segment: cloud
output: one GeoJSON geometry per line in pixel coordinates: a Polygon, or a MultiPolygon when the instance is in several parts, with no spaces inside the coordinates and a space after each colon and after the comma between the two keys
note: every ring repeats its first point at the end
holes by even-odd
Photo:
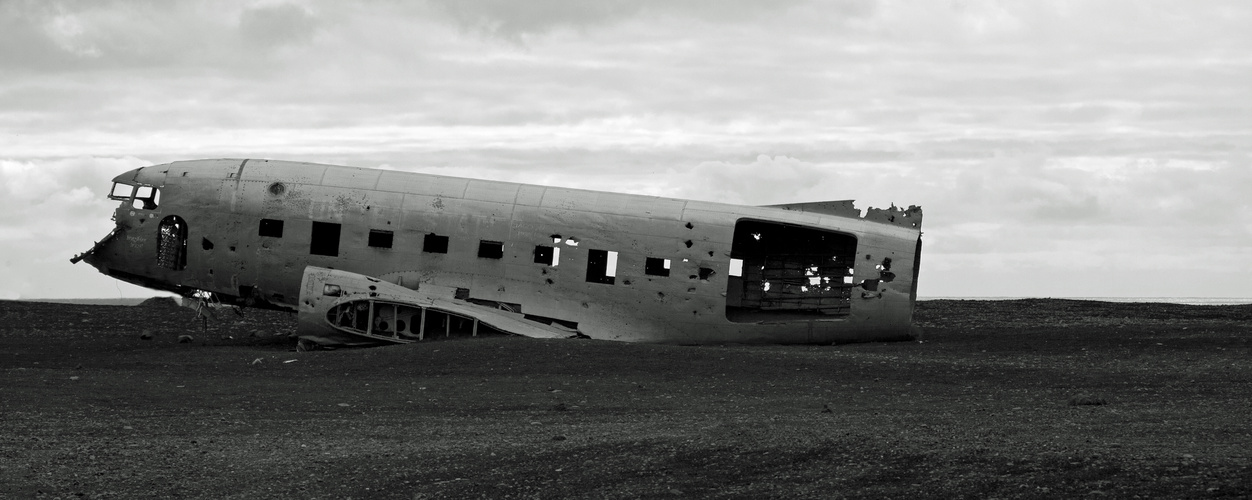
{"type": "Polygon", "coordinates": [[[244,38],[254,41],[264,47],[276,47],[292,44],[299,44],[307,42],[315,36],[320,22],[301,6],[293,4],[260,5],[246,9],[240,14],[239,29],[244,38]]]}
{"type": "MultiPolygon", "coordinates": [[[[164,2],[0,1],[0,180],[5,198],[0,223],[0,253],[30,258],[79,252],[108,230],[103,195],[109,177],[141,163],[204,157],[264,157],[315,161],[752,204],[856,198],[859,206],[924,205],[927,253],[922,292],[936,294],[983,290],[962,276],[997,273],[1013,276],[996,290],[1080,290],[1081,281],[1053,284],[1053,276],[1072,271],[1146,273],[1154,265],[1180,269],[1156,290],[1210,292],[1192,282],[1231,283],[1221,276],[1248,277],[1247,265],[1232,257],[1250,244],[1252,210],[1245,198],[1252,180],[1251,38],[1252,6],[1220,1],[1203,9],[1171,2],[1026,2],[792,1],[781,4],[750,1],[378,1],[355,3],[321,1],[164,2]],[[38,220],[61,232],[48,238],[38,220]]],[[[1126,278],[1126,291],[1153,285],[1126,278]]]]}

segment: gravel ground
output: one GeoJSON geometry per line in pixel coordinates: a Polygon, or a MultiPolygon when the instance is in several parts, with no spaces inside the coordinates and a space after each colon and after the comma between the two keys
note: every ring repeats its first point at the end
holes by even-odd
{"type": "Polygon", "coordinates": [[[1246,498],[1252,495],[1252,306],[1209,306],[1052,300],[921,302],[915,319],[926,331],[924,341],[826,346],[668,346],[503,337],[440,341],[385,348],[294,352],[294,315],[263,311],[221,312],[206,326],[169,300],[155,300],[135,307],[0,302],[0,498],[679,498],[902,498],[1246,498]]]}

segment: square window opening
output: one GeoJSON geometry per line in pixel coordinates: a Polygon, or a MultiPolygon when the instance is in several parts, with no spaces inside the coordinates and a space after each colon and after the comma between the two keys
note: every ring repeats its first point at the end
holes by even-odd
{"type": "Polygon", "coordinates": [[[537,245],[534,252],[534,262],[554,267],[556,267],[559,263],[560,248],[543,245],[537,245]]]}
{"type": "Polygon", "coordinates": [[[371,229],[368,238],[368,246],[378,248],[392,248],[394,235],[393,231],[383,230],[377,230],[371,229]]]}
{"type": "Polygon", "coordinates": [[[482,258],[497,259],[503,258],[504,252],[504,244],[501,242],[482,240],[480,240],[478,252],[478,257],[482,258]]]}
{"type": "Polygon", "coordinates": [[[645,274],[656,276],[670,276],[671,261],[667,259],[648,257],[645,262],[645,274]]]}
{"type": "Polygon", "coordinates": [[[430,233],[424,236],[423,252],[444,254],[448,253],[449,237],[430,233]]]}
{"type": "Polygon", "coordinates": [[[258,235],[264,237],[282,238],[284,230],[284,221],[272,219],[261,219],[259,225],[258,235]]]}
{"type": "Polygon", "coordinates": [[[618,257],[617,252],[604,250],[593,250],[588,251],[588,263],[586,281],[588,282],[606,284],[614,284],[618,257]]]}

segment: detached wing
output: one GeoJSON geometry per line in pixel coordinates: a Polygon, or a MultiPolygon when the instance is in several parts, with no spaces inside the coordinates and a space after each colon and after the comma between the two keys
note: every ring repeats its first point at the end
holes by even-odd
{"type": "Polygon", "coordinates": [[[536,338],[568,338],[578,336],[578,332],[555,324],[547,324],[527,319],[523,314],[473,303],[455,298],[455,288],[422,284],[415,290],[359,274],[344,271],[308,266],[304,271],[300,293],[298,334],[301,339],[327,346],[358,346],[408,343],[450,337],[472,337],[497,332],[536,338]]]}

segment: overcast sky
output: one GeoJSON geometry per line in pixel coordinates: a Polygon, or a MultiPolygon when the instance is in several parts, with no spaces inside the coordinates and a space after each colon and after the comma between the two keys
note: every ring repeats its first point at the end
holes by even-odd
{"type": "Polygon", "coordinates": [[[921,296],[1252,296],[1252,1],[878,1],[614,0],[246,1],[0,1],[0,298],[144,296],[150,293],[103,276],[87,265],[67,261],[110,231],[109,179],[130,168],[182,159],[244,157],[308,161],[749,204],[856,199],[858,207],[917,204],[925,209],[921,296]]]}

